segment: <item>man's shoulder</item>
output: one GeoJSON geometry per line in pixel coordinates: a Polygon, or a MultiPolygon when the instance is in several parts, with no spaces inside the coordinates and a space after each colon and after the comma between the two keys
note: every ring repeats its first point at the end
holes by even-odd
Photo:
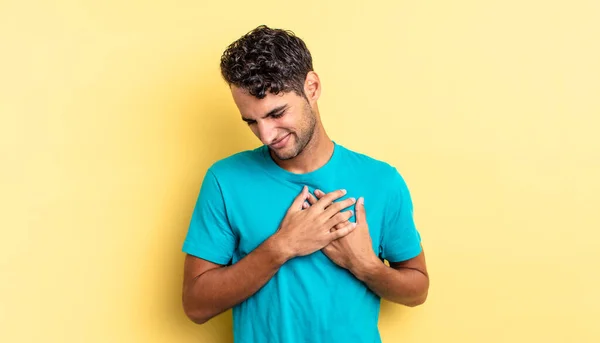
{"type": "Polygon", "coordinates": [[[213,163],[209,168],[210,171],[217,176],[225,177],[228,175],[239,174],[240,172],[249,171],[258,165],[260,165],[263,158],[263,152],[262,150],[264,146],[256,147],[258,148],[241,151],[220,159],[213,163]]]}
{"type": "Polygon", "coordinates": [[[382,177],[390,177],[398,173],[398,172],[395,166],[388,162],[383,160],[355,150],[342,146],[341,147],[343,151],[344,159],[344,163],[346,163],[357,166],[360,169],[366,172],[371,173],[375,173],[382,177]]]}
{"type": "Polygon", "coordinates": [[[345,157],[344,164],[353,165],[352,169],[360,174],[359,178],[365,182],[372,182],[374,186],[381,187],[381,191],[390,194],[394,194],[398,192],[402,193],[407,192],[408,188],[405,178],[399,171],[394,164],[360,152],[354,151],[344,147],[343,149],[345,157]]]}

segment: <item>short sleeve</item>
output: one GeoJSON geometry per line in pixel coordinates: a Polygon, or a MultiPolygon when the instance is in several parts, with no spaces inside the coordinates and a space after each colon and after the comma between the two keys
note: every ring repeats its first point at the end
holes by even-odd
{"type": "Polygon", "coordinates": [[[409,190],[404,180],[394,167],[389,186],[389,191],[381,245],[383,258],[391,262],[399,262],[408,260],[417,256],[421,253],[421,238],[419,233],[416,228],[413,216],[413,205],[409,190]]]}
{"type": "Polygon", "coordinates": [[[195,205],[186,237],[181,251],[189,254],[209,261],[218,264],[224,265],[229,264],[232,259],[236,244],[236,237],[232,230],[227,217],[225,208],[225,204],[221,188],[214,173],[209,169],[206,174],[204,179],[195,205]]]}

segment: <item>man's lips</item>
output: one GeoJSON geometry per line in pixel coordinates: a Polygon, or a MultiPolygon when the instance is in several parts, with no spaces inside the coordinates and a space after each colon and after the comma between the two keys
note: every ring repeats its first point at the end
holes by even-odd
{"type": "Polygon", "coordinates": [[[270,146],[274,148],[280,148],[284,146],[287,142],[291,134],[292,133],[290,133],[278,140],[271,144],[270,146]]]}

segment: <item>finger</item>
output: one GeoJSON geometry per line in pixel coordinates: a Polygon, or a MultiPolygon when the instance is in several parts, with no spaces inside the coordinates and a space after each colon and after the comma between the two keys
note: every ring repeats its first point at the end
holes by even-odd
{"type": "Polygon", "coordinates": [[[304,186],[301,193],[297,196],[292,204],[289,209],[289,210],[294,211],[298,211],[302,210],[303,206],[303,204],[307,198],[308,194],[308,187],[304,186]]]}
{"type": "Polygon", "coordinates": [[[317,199],[314,195],[309,192],[308,198],[308,203],[309,201],[310,205],[312,205],[316,204],[318,200],[317,199]]]}
{"type": "Polygon", "coordinates": [[[309,203],[305,201],[304,203],[303,201],[302,208],[302,209],[306,209],[310,207],[309,203]]]}
{"type": "Polygon", "coordinates": [[[333,228],[338,224],[346,222],[353,214],[353,210],[348,210],[350,211],[346,211],[338,213],[327,221],[326,223],[326,227],[333,228]]]}
{"type": "Polygon", "coordinates": [[[335,215],[335,214],[352,205],[356,203],[356,199],[352,198],[348,198],[338,202],[336,202],[331,205],[327,207],[323,215],[327,217],[331,217],[335,215]]]}
{"type": "Polygon", "coordinates": [[[358,224],[362,224],[366,222],[366,214],[364,206],[364,197],[360,197],[355,205],[356,217],[356,223],[358,224]]]}
{"type": "Polygon", "coordinates": [[[332,232],[336,230],[341,229],[347,225],[352,223],[351,222],[347,220],[348,221],[341,222],[335,225],[334,227],[330,229],[330,232],[332,232]]]}
{"type": "Polygon", "coordinates": [[[353,231],[356,228],[357,224],[355,223],[349,223],[351,224],[345,226],[341,229],[335,230],[335,231],[331,233],[332,240],[335,240],[343,237],[347,235],[353,231]]]}
{"type": "MultiPolygon", "coordinates": [[[[325,194],[324,192],[318,189],[315,189],[314,193],[317,199],[321,199],[321,198],[326,195],[325,194]]],[[[327,206],[324,208],[326,209],[329,207],[327,206]]]]}
{"type": "Polygon", "coordinates": [[[315,194],[318,199],[322,198],[325,194],[324,192],[318,189],[315,189],[314,194],[315,192],[315,194]]]}
{"type": "Polygon", "coordinates": [[[324,209],[328,206],[335,200],[345,195],[346,194],[346,190],[342,189],[341,190],[337,190],[329,193],[320,198],[316,204],[315,205],[321,207],[319,208],[324,209]]]}

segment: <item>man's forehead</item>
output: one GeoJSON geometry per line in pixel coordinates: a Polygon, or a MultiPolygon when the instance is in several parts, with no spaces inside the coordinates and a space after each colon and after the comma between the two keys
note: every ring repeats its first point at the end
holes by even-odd
{"type": "Polygon", "coordinates": [[[234,100],[243,117],[248,118],[260,118],[277,109],[283,107],[288,104],[290,99],[282,93],[275,95],[269,92],[263,99],[259,99],[253,96],[247,91],[238,87],[232,86],[231,89],[234,100]]]}
{"type": "Polygon", "coordinates": [[[249,91],[246,89],[239,87],[235,85],[230,85],[230,87],[232,94],[237,95],[249,95],[249,91]]]}
{"type": "Polygon", "coordinates": [[[265,98],[261,99],[259,99],[256,97],[250,94],[249,90],[245,88],[239,87],[235,85],[231,85],[230,88],[233,95],[239,96],[250,97],[258,101],[263,100],[267,98],[282,98],[293,92],[280,92],[277,94],[267,91],[266,94],[265,98]]]}

